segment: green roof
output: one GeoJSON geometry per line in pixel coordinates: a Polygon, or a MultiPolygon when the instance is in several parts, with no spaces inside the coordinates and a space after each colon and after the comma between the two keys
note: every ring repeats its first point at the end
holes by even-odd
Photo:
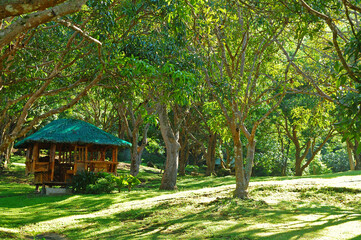
{"type": "Polygon", "coordinates": [[[86,144],[109,145],[123,147],[130,147],[131,143],[118,138],[108,133],[89,123],[80,120],[72,119],[60,119],[52,122],[45,126],[35,133],[18,142],[13,146],[16,148],[25,148],[31,144],[36,142],[41,143],[54,143],[81,144],[79,145],[86,144]]]}

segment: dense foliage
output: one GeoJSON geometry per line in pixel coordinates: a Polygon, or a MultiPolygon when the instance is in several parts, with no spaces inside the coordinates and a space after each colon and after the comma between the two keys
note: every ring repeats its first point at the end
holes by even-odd
{"type": "MultiPolygon", "coordinates": [[[[206,175],[231,172],[236,175],[236,197],[246,198],[250,177],[264,175],[299,175],[361,168],[361,93],[361,32],[359,0],[342,1],[338,0],[315,1],[307,3],[303,0],[286,2],[281,0],[241,1],[194,1],[152,0],[132,1],[128,0],[80,1],[69,0],[64,3],[54,3],[14,14],[4,12],[1,16],[0,41],[0,101],[5,104],[0,105],[0,168],[7,168],[14,142],[54,119],[66,117],[85,120],[133,144],[130,151],[131,175],[136,176],[143,160],[164,169],[161,189],[176,189],[177,174],[186,176],[191,168],[204,169],[206,175]],[[52,10],[56,17],[37,19],[52,10]],[[23,21],[30,24],[19,25],[23,21]],[[191,164],[198,167],[186,167],[191,164]]],[[[77,180],[75,191],[86,192],[110,191],[126,182],[133,181],[84,173],[77,180]]]]}
{"type": "Polygon", "coordinates": [[[127,188],[129,192],[133,187],[138,185],[141,183],[138,178],[128,174],[124,175],[115,176],[109,173],[103,172],[96,173],[87,171],[82,171],[74,176],[71,183],[71,187],[74,193],[98,194],[105,193],[110,193],[117,189],[119,193],[123,188],[127,188]]]}

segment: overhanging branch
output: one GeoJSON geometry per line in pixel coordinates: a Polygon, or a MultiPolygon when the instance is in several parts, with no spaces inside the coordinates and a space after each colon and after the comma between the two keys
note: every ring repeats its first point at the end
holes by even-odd
{"type": "Polygon", "coordinates": [[[0,50],[6,45],[11,43],[18,35],[27,31],[40,25],[51,21],[57,18],[70,14],[80,11],[82,6],[86,3],[86,0],[71,0],[64,3],[58,5],[52,8],[37,12],[29,14],[16,20],[10,25],[4,29],[0,31],[0,50]]]}

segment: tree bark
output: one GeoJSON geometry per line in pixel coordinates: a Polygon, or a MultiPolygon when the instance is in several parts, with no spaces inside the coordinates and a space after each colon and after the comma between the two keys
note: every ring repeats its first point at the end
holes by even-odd
{"type": "Polygon", "coordinates": [[[133,129],[132,140],[131,155],[131,159],[130,174],[133,176],[137,176],[137,175],[139,172],[139,167],[140,163],[138,160],[138,151],[139,147],[137,141],[138,143],[138,139],[139,135],[137,130],[133,129]]]}
{"type": "MultiPolygon", "coordinates": [[[[333,135],[334,130],[332,129],[330,129],[327,136],[323,140],[321,144],[316,148],[315,144],[312,144],[312,147],[310,139],[305,147],[304,153],[303,153],[301,157],[300,153],[301,149],[298,148],[298,154],[296,149],[296,161],[295,172],[295,176],[302,176],[303,172],[309,165],[314,159],[319,152],[320,152],[322,148],[328,140],[328,139],[332,137],[333,135]],[[302,163],[302,162],[306,157],[310,149],[311,153],[311,156],[306,162],[303,166],[302,163]]],[[[296,148],[297,150],[297,145],[296,148]]]]}
{"type": "Polygon", "coordinates": [[[209,175],[215,174],[215,161],[216,157],[215,155],[216,151],[217,135],[212,132],[211,132],[209,136],[208,142],[208,146],[206,156],[206,163],[207,167],[206,172],[206,176],[211,176],[209,175]]]}
{"type": "MultiPolygon", "coordinates": [[[[147,143],[147,133],[150,125],[151,124],[147,123],[143,131],[143,137],[142,142],[140,146],[139,147],[137,143],[139,135],[137,132],[132,138],[132,143],[131,160],[131,164],[130,173],[132,176],[136,176],[138,175],[141,162],[141,159],[142,155],[147,143]]],[[[139,129],[133,129],[133,133],[135,131],[139,132],[139,129]]]]}
{"type": "Polygon", "coordinates": [[[1,143],[0,146],[0,164],[3,169],[7,169],[9,165],[9,161],[10,157],[9,151],[10,147],[12,150],[13,142],[12,140],[11,142],[11,138],[7,136],[5,136],[5,137],[1,143]]]}
{"type": "Polygon", "coordinates": [[[8,169],[10,163],[10,159],[13,148],[14,143],[11,143],[7,149],[6,149],[4,154],[1,156],[0,157],[0,170],[2,166],[3,169],[8,169]]]}
{"type": "Polygon", "coordinates": [[[166,149],[166,162],[164,172],[160,186],[160,190],[175,190],[176,188],[177,173],[178,169],[179,153],[180,146],[179,142],[179,131],[173,131],[169,119],[167,112],[166,105],[161,103],[157,107],[159,118],[160,128],[163,139],[165,143],[166,149]]]}
{"type": "Polygon", "coordinates": [[[301,168],[302,159],[301,159],[298,157],[296,157],[295,168],[295,176],[302,176],[303,172],[303,170],[301,168]]]}
{"type": "Polygon", "coordinates": [[[361,170],[361,154],[357,154],[357,150],[359,145],[359,143],[356,139],[355,141],[354,150],[353,149],[354,153],[355,165],[355,170],[361,170]]]}
{"type": "Polygon", "coordinates": [[[346,140],[347,148],[348,158],[349,160],[350,170],[355,170],[355,163],[353,159],[352,146],[351,142],[348,140],[346,140]]]}
{"type": "Polygon", "coordinates": [[[30,0],[32,1],[26,0],[8,0],[3,3],[0,3],[0,19],[4,19],[5,18],[15,16],[19,16],[28,13],[41,10],[44,10],[50,7],[53,7],[67,0],[30,0]]]}
{"type": "Polygon", "coordinates": [[[9,26],[2,30],[0,30],[0,49],[6,45],[10,43],[20,34],[25,32],[30,29],[34,28],[40,25],[51,21],[57,18],[80,11],[82,6],[86,3],[86,0],[70,0],[60,4],[55,6],[55,7],[38,12],[32,13],[22,18],[20,18],[14,22],[9,26]]]}
{"type": "Polygon", "coordinates": [[[248,195],[247,189],[248,185],[246,182],[244,171],[243,155],[242,142],[241,143],[239,132],[237,132],[233,138],[234,144],[235,165],[236,186],[236,188],[233,196],[237,198],[245,199],[249,196],[248,195]]]}
{"type": "Polygon", "coordinates": [[[246,164],[245,169],[245,173],[247,188],[248,188],[252,172],[252,169],[254,164],[254,160],[256,143],[254,139],[253,138],[249,138],[251,139],[248,139],[247,149],[246,164]]]}

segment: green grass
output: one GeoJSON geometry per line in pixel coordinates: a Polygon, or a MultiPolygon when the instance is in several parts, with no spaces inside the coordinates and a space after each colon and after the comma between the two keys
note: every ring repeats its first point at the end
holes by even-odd
{"type": "MultiPolygon", "coordinates": [[[[139,177],[142,181],[141,185],[130,192],[94,195],[42,196],[34,193],[34,186],[30,185],[31,177],[25,177],[22,166],[17,166],[0,175],[0,239],[33,239],[40,234],[53,233],[72,239],[245,239],[356,239],[361,239],[361,186],[355,187],[327,185],[278,184],[285,180],[296,179],[291,177],[253,178],[254,182],[265,182],[250,187],[249,192],[251,199],[241,200],[231,198],[233,189],[230,185],[235,183],[234,176],[220,177],[187,176],[178,178],[178,190],[174,192],[158,190],[161,179],[161,174],[142,170],[139,177]],[[269,181],[282,181],[272,186],[269,181]]],[[[361,170],[360,171],[303,177],[299,180],[307,178],[316,179],[332,179],[336,182],[347,177],[359,177],[354,181],[360,181],[361,170]]]]}

